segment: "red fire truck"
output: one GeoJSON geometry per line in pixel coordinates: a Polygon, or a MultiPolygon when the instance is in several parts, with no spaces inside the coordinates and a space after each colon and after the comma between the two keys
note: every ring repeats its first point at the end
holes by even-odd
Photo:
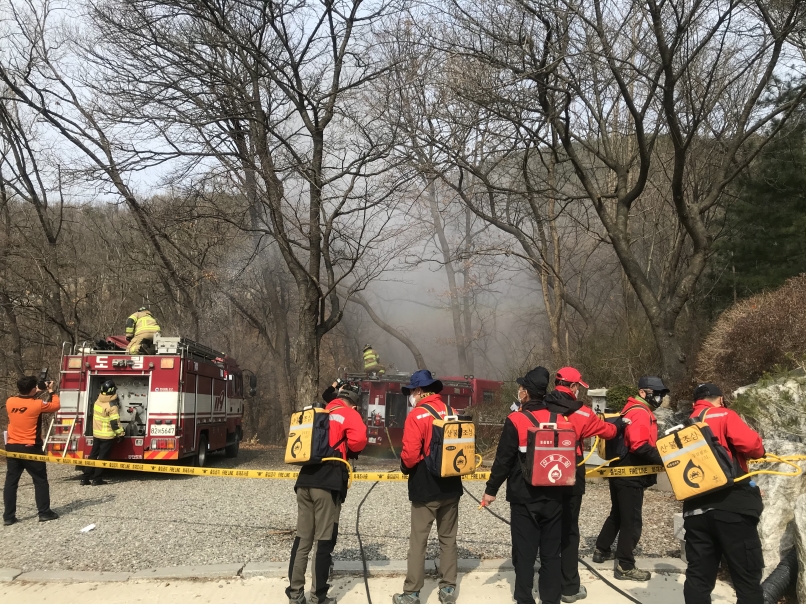
{"type": "MultiPolygon", "coordinates": [[[[115,336],[92,346],[86,344],[63,350],[60,383],[61,408],[52,422],[45,440],[45,449],[51,455],[83,458],[88,456],[92,447],[92,421],[93,405],[104,382],[111,379],[115,382],[120,403],[120,416],[125,435],[112,449],[111,460],[175,460],[192,457],[195,465],[204,466],[209,452],[224,449],[228,458],[237,456],[243,433],[244,389],[243,374],[235,360],[218,351],[184,338],[158,336],[154,340],[155,355],[128,355],[125,338],[115,336]]],[[[250,386],[253,394],[255,385],[252,379],[250,386]]]]}
{"type": "MultiPolygon", "coordinates": [[[[368,452],[390,451],[390,441],[398,454],[401,446],[404,423],[410,409],[407,398],[400,389],[409,382],[410,374],[406,373],[390,372],[382,375],[349,373],[344,375],[343,379],[360,385],[361,398],[359,411],[365,419],[368,429],[368,452]]],[[[500,395],[503,382],[480,379],[470,376],[438,377],[443,384],[442,399],[458,413],[462,413],[470,406],[491,405],[500,395]]]]}

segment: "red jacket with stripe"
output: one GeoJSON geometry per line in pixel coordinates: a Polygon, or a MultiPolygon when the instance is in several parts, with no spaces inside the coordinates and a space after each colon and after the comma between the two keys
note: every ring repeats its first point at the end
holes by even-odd
{"type": "MultiPolygon", "coordinates": [[[[763,456],[765,452],[761,437],[747,425],[736,412],[727,408],[715,406],[706,400],[697,400],[693,407],[691,418],[697,418],[707,409],[705,422],[721,445],[727,450],[732,459],[736,458],[742,471],[747,472],[747,460],[763,456]]],[[[763,510],[763,502],[759,488],[752,479],[733,484],[732,486],[684,501],[683,506],[684,515],[699,511],[720,510],[756,518],[760,517],[763,510]]]]}
{"type": "Polygon", "coordinates": [[[461,477],[436,477],[425,467],[424,458],[429,453],[434,416],[422,406],[428,405],[443,419],[447,414],[447,407],[438,393],[420,400],[414,408],[410,410],[405,421],[401,457],[401,471],[408,475],[408,485],[409,499],[413,502],[425,502],[445,500],[461,497],[462,493],[461,477]]]}
{"type": "MultiPolygon", "coordinates": [[[[536,487],[528,483],[523,475],[522,467],[525,462],[527,443],[528,429],[534,425],[522,410],[510,414],[504,424],[495,459],[485,491],[487,494],[496,496],[505,479],[507,483],[506,499],[510,502],[525,504],[536,500],[561,498],[563,494],[574,493],[584,493],[585,478],[584,467],[577,467],[575,484],[572,488],[562,487],[536,487]]],[[[604,422],[588,408],[572,398],[563,397],[569,407],[550,405],[543,401],[529,401],[523,404],[522,409],[533,413],[538,422],[547,422],[552,412],[562,416],[574,427],[577,443],[577,463],[582,459],[581,439],[603,433],[610,436],[615,436],[617,430],[615,426],[604,422]],[[567,416],[557,409],[565,409],[567,416]]]]}
{"type": "MultiPolygon", "coordinates": [[[[363,450],[367,443],[367,430],[359,413],[343,400],[335,398],[324,408],[329,411],[329,445],[337,450],[341,458],[347,459],[348,449],[354,457],[363,450]]],[[[295,490],[299,487],[310,487],[328,490],[341,493],[342,502],[346,497],[349,475],[346,464],[336,461],[329,461],[323,463],[302,466],[295,485],[295,490]]]]}
{"type": "MultiPolygon", "coordinates": [[[[662,466],[663,462],[656,448],[658,433],[657,419],[649,406],[643,399],[629,397],[620,415],[631,422],[624,428],[623,438],[628,454],[621,459],[613,463],[613,466],[631,466],[654,465],[662,466]]],[[[622,477],[609,479],[616,484],[640,487],[648,487],[657,484],[657,475],[652,474],[643,476],[626,478],[622,477]]]]}
{"type": "Polygon", "coordinates": [[[694,405],[691,417],[696,419],[707,409],[705,421],[719,442],[728,452],[732,460],[737,453],[737,461],[743,472],[748,472],[747,460],[762,457],[765,452],[762,440],[758,433],[749,427],[736,412],[724,407],[718,407],[706,400],[697,400],[694,405]]]}
{"type": "MultiPolygon", "coordinates": [[[[582,440],[590,437],[597,436],[606,439],[615,437],[618,430],[616,426],[603,420],[594,412],[580,401],[576,400],[572,391],[565,386],[559,386],[546,396],[544,401],[548,409],[553,412],[562,414],[574,425],[577,436],[577,463],[581,462],[583,453],[582,440]]],[[[569,488],[574,495],[585,494],[585,466],[577,466],[575,486],[569,488]]]]}

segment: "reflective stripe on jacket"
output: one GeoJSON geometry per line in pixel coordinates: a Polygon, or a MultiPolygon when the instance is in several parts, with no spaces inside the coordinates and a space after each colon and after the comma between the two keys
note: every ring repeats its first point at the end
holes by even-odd
{"type": "Polygon", "coordinates": [[[120,423],[118,400],[117,395],[107,395],[101,394],[94,404],[93,411],[93,437],[99,439],[112,439],[125,433],[120,423]]]}
{"type": "Polygon", "coordinates": [[[134,336],[144,333],[151,333],[160,331],[160,326],[149,310],[144,311],[139,311],[134,313],[127,318],[126,327],[126,336],[134,336]]]}
{"type": "Polygon", "coordinates": [[[373,368],[377,366],[379,362],[379,356],[371,348],[363,352],[363,360],[365,369],[373,368]]]}

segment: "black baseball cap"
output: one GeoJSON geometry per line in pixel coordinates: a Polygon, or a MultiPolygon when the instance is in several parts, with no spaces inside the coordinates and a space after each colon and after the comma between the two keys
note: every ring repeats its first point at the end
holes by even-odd
{"type": "Polygon", "coordinates": [[[693,397],[695,401],[700,399],[722,397],[724,396],[720,388],[716,385],[712,383],[704,383],[697,386],[694,392],[693,397]]]}
{"type": "Polygon", "coordinates": [[[651,390],[656,393],[668,392],[669,390],[658,376],[642,376],[638,382],[638,389],[644,389],[651,390]]]}
{"type": "Polygon", "coordinates": [[[526,373],[524,377],[517,378],[516,383],[522,386],[528,391],[537,394],[545,394],[547,390],[549,382],[549,373],[547,369],[541,366],[538,366],[526,373]]]}

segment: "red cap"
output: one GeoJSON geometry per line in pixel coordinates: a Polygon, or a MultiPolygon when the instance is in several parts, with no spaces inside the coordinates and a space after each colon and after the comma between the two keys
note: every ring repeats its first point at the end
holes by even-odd
{"type": "Polygon", "coordinates": [[[563,367],[556,372],[556,380],[571,383],[577,383],[586,389],[590,386],[583,381],[581,373],[576,369],[572,367],[563,367]]]}

